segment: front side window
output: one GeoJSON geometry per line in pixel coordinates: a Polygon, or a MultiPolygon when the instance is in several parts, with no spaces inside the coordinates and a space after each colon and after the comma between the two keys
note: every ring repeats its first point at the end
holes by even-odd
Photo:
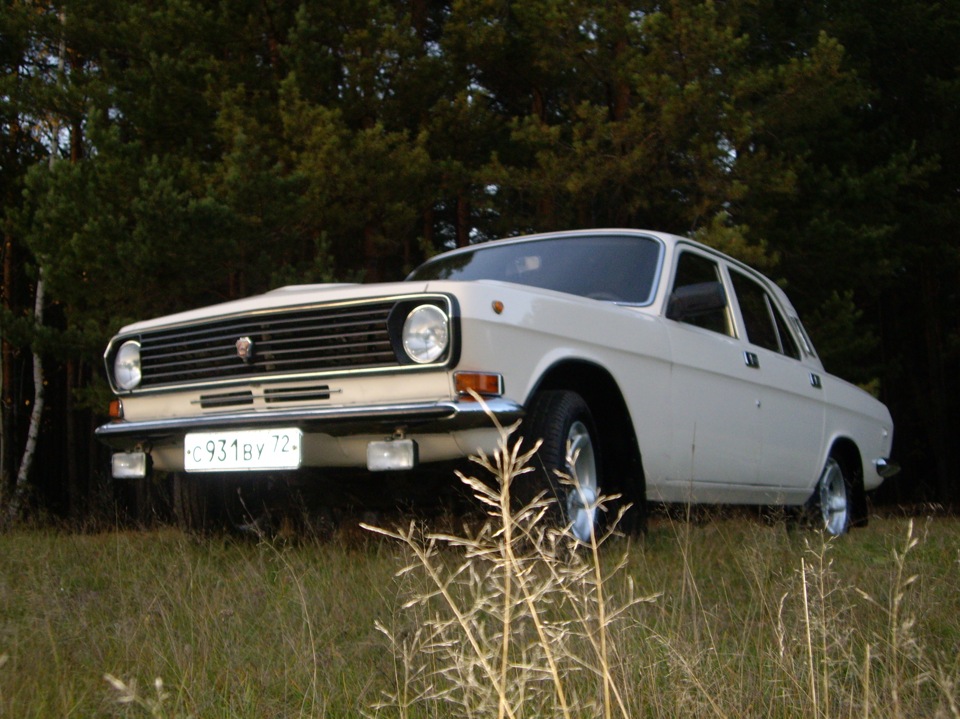
{"type": "MultiPolygon", "coordinates": [[[[704,256],[684,250],[679,256],[672,291],[675,292],[681,288],[714,283],[722,283],[722,278],[719,266],[717,262],[704,256]]],[[[684,315],[680,320],[681,322],[730,336],[735,336],[726,307],[684,315]]]]}
{"type": "Polygon", "coordinates": [[[787,324],[779,310],[768,293],[761,285],[742,273],[734,270],[731,274],[732,283],[737,297],[744,323],[748,341],[753,344],[800,360],[800,351],[788,328],[787,324]]]}

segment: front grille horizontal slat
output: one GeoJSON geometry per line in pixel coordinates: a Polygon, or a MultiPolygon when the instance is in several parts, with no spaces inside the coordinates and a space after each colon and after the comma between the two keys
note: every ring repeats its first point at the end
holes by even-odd
{"type": "Polygon", "coordinates": [[[407,303],[406,298],[337,306],[325,306],[269,311],[144,333],[140,336],[143,389],[240,379],[250,377],[386,368],[399,365],[388,327],[388,318],[398,302],[407,303]],[[246,361],[238,355],[237,341],[247,337],[253,344],[253,354],[246,361]]]}
{"type": "MultiPolygon", "coordinates": [[[[149,383],[144,383],[140,386],[151,386],[164,384],[168,384],[172,382],[186,382],[193,381],[199,378],[205,378],[209,373],[209,369],[187,369],[181,368],[175,371],[151,373],[151,379],[149,383]]],[[[242,368],[229,368],[217,373],[216,378],[225,378],[249,375],[249,372],[244,372],[242,368]]]]}
{"type": "Polygon", "coordinates": [[[337,356],[348,354],[351,349],[362,349],[364,354],[392,354],[391,344],[386,341],[381,342],[352,342],[332,347],[318,347],[314,346],[300,347],[267,348],[261,350],[262,356],[271,358],[288,355],[301,355],[307,353],[333,353],[337,356]]]}
{"type": "Polygon", "coordinates": [[[331,333],[314,331],[310,332],[311,328],[305,328],[298,332],[291,331],[280,333],[272,332],[262,341],[261,346],[270,346],[274,344],[293,343],[301,343],[313,341],[325,342],[338,341],[355,338],[369,337],[378,333],[378,329],[368,327],[360,331],[331,333]]]}

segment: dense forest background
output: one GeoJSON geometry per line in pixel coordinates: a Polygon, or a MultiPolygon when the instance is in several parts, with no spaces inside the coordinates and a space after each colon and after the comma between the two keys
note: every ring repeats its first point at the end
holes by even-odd
{"type": "Polygon", "coordinates": [[[81,520],[112,496],[103,451],[92,438],[109,400],[100,356],[110,335],[126,322],[262,291],[282,283],[397,280],[424,258],[444,248],[530,231],[609,226],[657,229],[693,236],[742,258],[782,281],[800,311],[828,370],[875,391],[890,407],[897,425],[895,453],[905,470],[879,493],[881,501],[959,502],[960,381],[960,1],[951,0],[731,0],[727,2],[608,0],[329,0],[299,3],[280,0],[4,0],[0,16],[0,193],[2,197],[2,499],[9,505],[19,479],[27,510],[81,520]],[[37,441],[30,475],[20,476],[24,449],[37,441]]]}

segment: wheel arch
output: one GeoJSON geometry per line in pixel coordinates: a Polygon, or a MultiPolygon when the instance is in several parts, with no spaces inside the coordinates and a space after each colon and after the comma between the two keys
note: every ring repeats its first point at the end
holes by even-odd
{"type": "Polygon", "coordinates": [[[854,441],[847,437],[838,437],[833,442],[827,457],[837,460],[852,489],[850,526],[866,526],[868,518],[862,458],[859,449],[854,441]]]}
{"type": "Polygon", "coordinates": [[[542,375],[527,399],[527,407],[538,393],[551,390],[567,390],[575,392],[583,398],[590,410],[599,436],[600,452],[604,462],[603,471],[606,482],[605,493],[620,493],[634,508],[624,516],[623,527],[627,532],[644,529],[646,488],[640,448],[631,415],[618,384],[609,371],[596,363],[584,360],[569,359],[554,364],[542,375]]]}

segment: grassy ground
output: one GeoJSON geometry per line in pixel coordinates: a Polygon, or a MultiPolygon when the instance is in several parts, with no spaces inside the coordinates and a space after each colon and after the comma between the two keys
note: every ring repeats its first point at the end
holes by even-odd
{"type": "Polygon", "coordinates": [[[500,536],[473,532],[455,548],[442,538],[431,550],[417,532],[404,541],[348,529],[325,541],[280,542],[190,538],[174,530],[81,534],[23,531],[0,536],[0,717],[188,716],[204,717],[377,716],[568,716],[958,717],[960,669],[960,520],[882,518],[836,542],[747,515],[690,522],[659,516],[644,538],[612,539],[597,550],[601,572],[593,571],[591,550],[546,549],[527,537],[517,541],[512,576],[500,536]]]}

